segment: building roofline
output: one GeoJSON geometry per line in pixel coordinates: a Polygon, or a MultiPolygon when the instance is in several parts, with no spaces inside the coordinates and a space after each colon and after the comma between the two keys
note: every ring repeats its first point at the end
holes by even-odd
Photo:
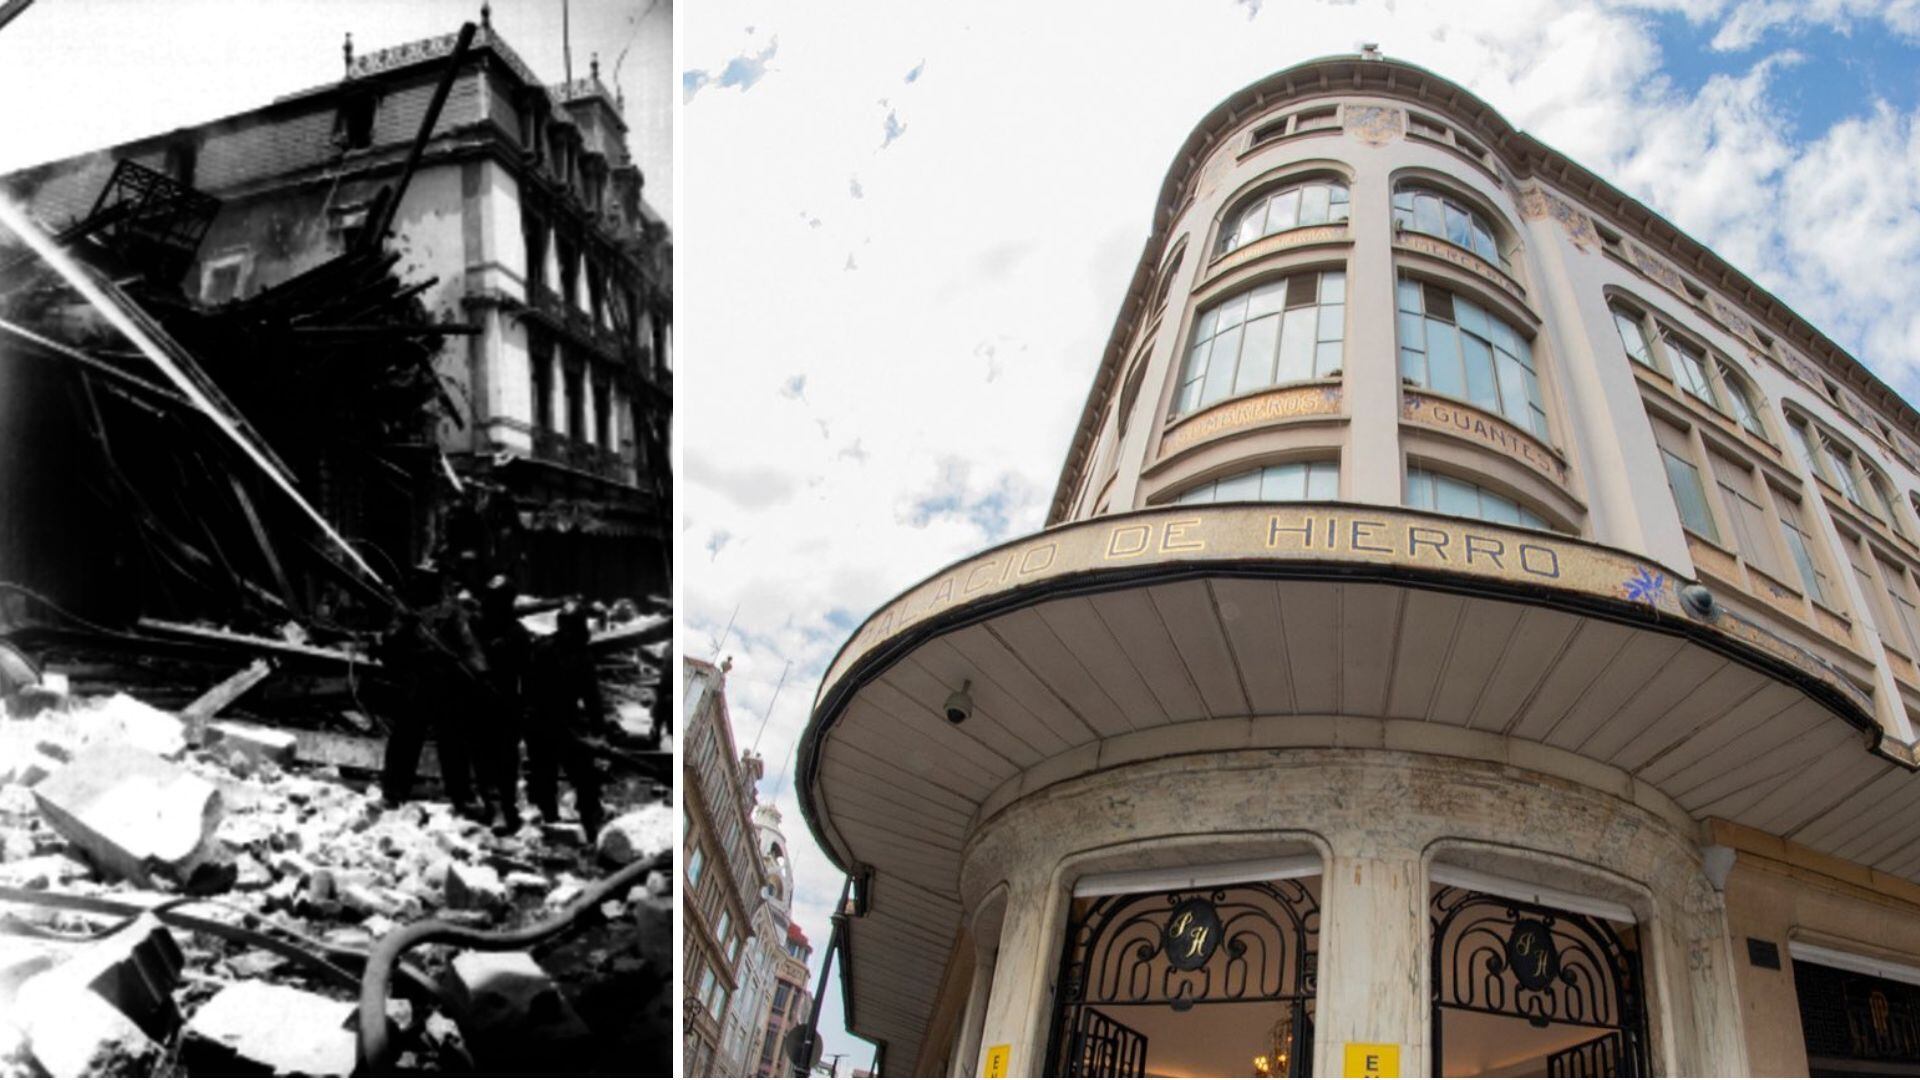
{"type": "Polygon", "coordinates": [[[1920,412],[1845,349],[1766,289],[1658,213],[1566,155],[1520,129],[1469,90],[1421,66],[1397,60],[1342,54],[1313,58],[1257,80],[1219,102],[1189,133],[1164,177],[1150,232],[1122,303],[1075,429],[1045,521],[1049,526],[1064,521],[1100,430],[1099,416],[1115,388],[1128,344],[1146,312],[1145,303],[1166,250],[1174,214],[1199,165],[1248,119],[1284,103],[1340,93],[1358,93],[1403,99],[1467,123],[1519,180],[1540,177],[1579,200],[1589,212],[1605,211],[1611,221],[1670,255],[1742,306],[1754,321],[1802,348],[1817,365],[1853,386],[1914,437],[1920,438],[1920,412]]]}

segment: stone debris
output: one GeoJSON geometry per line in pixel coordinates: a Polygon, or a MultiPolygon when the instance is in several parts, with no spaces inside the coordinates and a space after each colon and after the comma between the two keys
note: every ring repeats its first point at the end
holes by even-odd
{"type": "Polygon", "coordinates": [[[206,726],[207,741],[214,746],[235,750],[254,762],[268,761],[283,767],[293,763],[299,739],[291,733],[259,725],[228,721],[217,721],[206,726]]]}
{"type": "Polygon", "coordinates": [[[148,1074],[164,1058],[164,1046],[180,1025],[181,1016],[173,995],[185,959],[173,935],[152,916],[145,914],[117,933],[85,947],[21,980],[8,1005],[9,1020],[18,1028],[33,1059],[54,1075],[148,1074]]]}
{"type": "Polygon", "coordinates": [[[149,887],[157,873],[186,884],[216,869],[219,854],[213,834],[223,812],[219,791],[213,784],[143,749],[110,743],[87,745],[72,761],[31,789],[44,819],[102,871],[149,887]]]}
{"type": "Polygon", "coordinates": [[[588,1035],[587,1028],[546,971],[529,952],[466,952],[454,957],[449,971],[455,998],[468,1021],[468,1042],[483,1059],[518,1058],[508,1048],[534,1046],[547,1048],[544,1052],[560,1052],[588,1035]]]}
{"type": "Polygon", "coordinates": [[[504,906],[508,899],[506,888],[498,872],[488,865],[450,864],[445,880],[445,896],[448,906],[458,909],[493,910],[504,906]]]}
{"type": "Polygon", "coordinates": [[[603,827],[596,843],[601,861],[616,866],[621,866],[650,857],[672,847],[676,833],[671,806],[656,805],[638,809],[615,818],[603,827]]]}
{"type": "Polygon", "coordinates": [[[356,1050],[353,1004],[293,988],[251,979],[229,984],[198,1009],[188,1026],[182,1057],[190,1070],[199,1075],[247,1075],[344,1076],[353,1069],[356,1050]]]}
{"type": "MultiPolygon", "coordinates": [[[[101,699],[68,697],[29,718],[0,711],[0,885],[148,905],[187,895],[216,894],[231,924],[250,911],[328,945],[365,949],[403,925],[429,916],[488,931],[527,925],[568,910],[607,865],[574,823],[539,820],[504,838],[433,799],[388,806],[376,786],[287,752],[299,740],[274,728],[224,718],[193,727],[126,694],[101,699]]],[[[0,935],[0,1075],[317,1074],[349,1071],[354,1061],[353,988],[327,981],[287,956],[240,941],[165,927],[148,914],[101,941],[85,943],[0,935]]],[[[592,947],[561,946],[562,957],[472,953],[431,946],[409,953],[408,961],[471,1002],[500,1027],[532,1033],[533,1042],[500,1043],[459,1010],[438,1011],[430,999],[389,999],[404,1071],[493,1070],[544,1040],[583,1038],[589,1028],[572,996],[598,995],[595,1016],[635,1018],[616,1004],[627,995],[671,993],[670,963],[640,964],[638,950],[671,957],[670,899],[657,908],[630,894],[585,915],[582,936],[592,947]],[[636,967],[648,972],[639,990],[630,980],[636,967]]],[[[637,776],[610,783],[606,804],[620,825],[613,847],[619,858],[643,857],[673,837],[663,788],[637,776]]],[[[122,916],[24,904],[0,904],[0,914],[52,934],[85,936],[126,922],[122,916]]],[[[551,1056],[524,1067],[553,1067],[551,1056]]]]}

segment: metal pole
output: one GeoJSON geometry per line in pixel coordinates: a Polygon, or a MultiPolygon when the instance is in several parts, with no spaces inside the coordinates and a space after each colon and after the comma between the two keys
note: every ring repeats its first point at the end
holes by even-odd
{"type": "Polygon", "coordinates": [[[391,196],[379,210],[379,221],[371,222],[362,242],[369,247],[382,243],[390,227],[448,97],[460,65],[467,53],[477,32],[475,23],[462,23],[456,42],[422,120],[421,126],[407,158],[397,185],[391,196]]]}
{"type": "Polygon", "coordinates": [[[570,51],[570,5],[569,0],[562,0],[563,14],[563,57],[565,82],[569,87],[572,82],[570,51]]]}
{"type": "Polygon", "coordinates": [[[783,667],[783,672],[765,712],[753,743],[750,749],[756,752],[766,729],[771,713],[790,671],[791,662],[789,659],[783,667]]]}
{"type": "Polygon", "coordinates": [[[841,947],[845,918],[844,911],[847,905],[853,880],[850,875],[844,879],[842,892],[831,919],[832,927],[806,1029],[806,1036],[799,1048],[801,1061],[792,1063],[801,1071],[796,1075],[809,1075],[812,1070],[814,1051],[819,1039],[818,1028],[825,993],[835,954],[841,947]]]}
{"type": "Polygon", "coordinates": [[[6,0],[0,3],[0,28],[4,28],[10,22],[25,11],[33,2],[33,0],[6,0]]]}

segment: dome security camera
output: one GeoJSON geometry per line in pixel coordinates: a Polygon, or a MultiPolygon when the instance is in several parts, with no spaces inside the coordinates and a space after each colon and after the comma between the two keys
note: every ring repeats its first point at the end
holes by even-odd
{"type": "Polygon", "coordinates": [[[957,725],[962,723],[971,717],[973,710],[973,703],[968,691],[970,687],[970,680],[965,680],[961,689],[948,696],[944,706],[944,715],[948,722],[957,725]]]}

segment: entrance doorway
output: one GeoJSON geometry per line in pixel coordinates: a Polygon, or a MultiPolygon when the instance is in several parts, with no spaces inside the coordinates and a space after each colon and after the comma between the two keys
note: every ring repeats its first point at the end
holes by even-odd
{"type": "Polygon", "coordinates": [[[1316,876],[1074,898],[1059,978],[1059,1002],[1048,1050],[1049,1075],[1110,1077],[1183,1076],[1310,1076],[1318,936],[1320,878],[1316,876]]]}
{"type": "Polygon", "coordinates": [[[1538,1076],[1599,1077],[1648,1075],[1644,990],[1637,927],[1633,922],[1437,883],[1431,892],[1432,1051],[1436,1076],[1538,1076]]]}

